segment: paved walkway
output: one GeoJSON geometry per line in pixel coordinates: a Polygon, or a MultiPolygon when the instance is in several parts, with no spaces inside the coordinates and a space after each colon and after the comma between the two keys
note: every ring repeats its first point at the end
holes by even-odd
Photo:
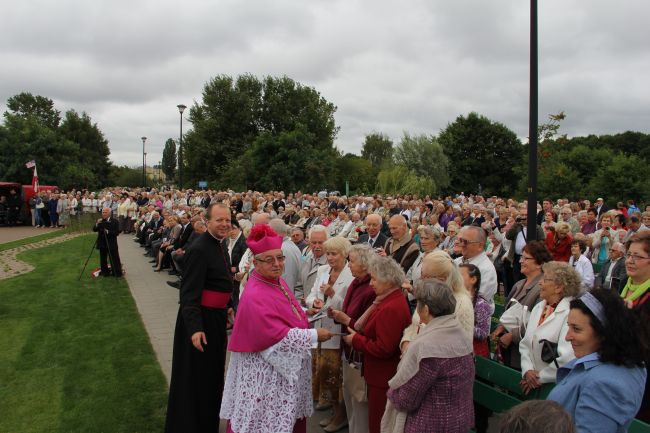
{"type": "Polygon", "coordinates": [[[35,236],[53,231],[57,231],[62,230],[57,228],[37,228],[29,226],[17,226],[13,227],[0,227],[0,244],[35,236]]]}
{"type": "Polygon", "coordinates": [[[43,247],[69,240],[82,234],[80,233],[68,233],[60,236],[24,245],[0,252],[0,279],[9,278],[32,271],[34,266],[26,262],[16,259],[17,254],[25,251],[43,247]]]}
{"type": "Polygon", "coordinates": [[[125,276],[148,334],[162,370],[169,384],[171,376],[171,366],[174,328],[178,311],[179,291],[167,285],[166,282],[176,279],[164,271],[159,273],[153,272],[149,257],[143,257],[144,249],[139,247],[139,243],[133,242],[131,235],[123,234],[118,237],[119,252],[125,271],[125,276]]]}

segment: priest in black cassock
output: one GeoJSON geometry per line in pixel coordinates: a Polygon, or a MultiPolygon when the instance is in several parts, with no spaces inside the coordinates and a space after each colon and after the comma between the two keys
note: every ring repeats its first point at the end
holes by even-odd
{"type": "Polygon", "coordinates": [[[97,232],[98,236],[96,244],[100,252],[100,263],[101,271],[100,275],[105,277],[113,275],[117,277],[122,277],[122,267],[118,249],[117,238],[119,234],[119,224],[117,220],[111,217],[111,208],[102,208],[102,218],[98,219],[93,227],[93,231],[97,232]],[[111,269],[108,268],[108,259],[110,259],[111,269]]]}
{"type": "Polygon", "coordinates": [[[228,255],[221,242],[228,236],[231,226],[231,216],[229,208],[222,204],[211,204],[207,210],[207,231],[194,241],[192,248],[187,250],[183,268],[182,283],[180,291],[180,305],[175,329],[170,389],[165,428],[166,433],[218,432],[219,414],[223,390],[227,338],[226,333],[227,317],[233,311],[229,309],[233,283],[228,255]]]}

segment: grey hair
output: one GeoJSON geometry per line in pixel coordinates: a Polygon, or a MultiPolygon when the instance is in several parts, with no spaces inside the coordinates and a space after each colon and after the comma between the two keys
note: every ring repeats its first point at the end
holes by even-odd
{"type": "Polygon", "coordinates": [[[486,244],[487,238],[485,231],[485,230],[480,227],[476,226],[473,226],[469,225],[471,226],[466,226],[461,229],[461,230],[466,231],[471,231],[475,233],[477,237],[477,240],[484,245],[486,244]]]}
{"type": "Polygon", "coordinates": [[[580,276],[576,270],[567,262],[552,261],[542,264],[542,270],[546,277],[553,273],[553,282],[562,286],[562,297],[577,296],[581,291],[582,282],[580,276]]]}
{"type": "Polygon", "coordinates": [[[614,249],[615,247],[618,248],[619,251],[625,253],[626,251],[625,245],[624,245],[620,242],[613,242],[611,248],[614,249]]]}
{"type": "Polygon", "coordinates": [[[288,229],[289,227],[285,224],[283,220],[279,218],[274,218],[269,221],[269,225],[274,231],[280,235],[284,236],[288,234],[289,233],[288,229]]]}
{"type": "Polygon", "coordinates": [[[312,233],[323,232],[326,234],[326,239],[329,239],[329,233],[327,227],[326,227],[322,225],[318,224],[313,226],[312,226],[310,230],[309,231],[309,237],[311,237],[312,233]]]}
{"type": "Polygon", "coordinates": [[[367,271],[369,267],[371,262],[375,257],[376,255],[374,251],[368,244],[364,243],[352,245],[348,253],[348,256],[353,253],[355,254],[357,258],[359,263],[363,269],[367,271]]]}
{"type": "Polygon", "coordinates": [[[432,237],[436,242],[438,245],[441,241],[441,237],[442,238],[441,234],[439,230],[432,226],[426,225],[421,225],[417,227],[417,232],[422,236],[423,234],[427,236],[428,237],[432,237]]]}
{"type": "Polygon", "coordinates": [[[394,287],[401,287],[402,284],[406,279],[405,273],[399,264],[395,260],[390,257],[377,256],[372,259],[368,269],[369,273],[377,280],[384,282],[389,283],[394,287]]]}
{"type": "Polygon", "coordinates": [[[431,315],[435,317],[439,317],[455,313],[456,301],[452,289],[446,284],[440,281],[433,279],[421,279],[416,284],[414,294],[419,307],[426,305],[431,315]]]}

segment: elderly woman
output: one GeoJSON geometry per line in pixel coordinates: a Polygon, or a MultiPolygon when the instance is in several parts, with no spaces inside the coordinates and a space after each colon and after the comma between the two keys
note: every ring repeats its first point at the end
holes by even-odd
{"type": "Polygon", "coordinates": [[[400,358],[399,343],[403,330],[409,325],[410,317],[408,305],[401,291],[401,285],[405,279],[405,275],[399,264],[391,258],[376,256],[370,263],[369,270],[371,277],[371,285],[376,295],[376,299],[373,303],[354,324],[354,328],[348,326],[349,335],[342,338],[353,350],[364,353],[362,374],[367,384],[368,414],[369,433],[380,433],[380,422],[386,406],[386,393],[388,389],[388,380],[395,375],[400,358]]]}
{"type": "MultiPolygon", "coordinates": [[[[420,225],[417,229],[417,233],[420,238],[420,247],[421,251],[418,257],[406,274],[406,277],[408,281],[408,286],[404,287],[410,292],[415,284],[421,277],[421,270],[422,262],[425,256],[434,251],[437,250],[442,240],[442,235],[438,230],[430,226],[424,225],[420,225]]],[[[409,301],[413,309],[415,307],[413,294],[409,293],[409,301]]]]}
{"type": "Polygon", "coordinates": [[[542,265],[553,260],[543,241],[531,241],[524,248],[520,260],[522,273],[525,277],[514,285],[506,301],[506,308],[497,327],[491,334],[491,339],[498,345],[497,349],[501,356],[504,363],[512,368],[521,369],[520,361],[519,344],[525,332],[525,327],[528,320],[528,315],[539,299],[543,276],[542,265]]]}
{"type": "Polygon", "coordinates": [[[452,253],[455,241],[458,235],[459,227],[455,222],[451,221],[447,224],[446,233],[446,237],[441,245],[441,249],[450,254],[452,253]]]}
{"type": "MultiPolygon", "coordinates": [[[[474,312],[472,300],[457,266],[448,254],[442,251],[434,251],[425,258],[422,265],[422,279],[436,279],[446,283],[452,290],[456,299],[455,314],[463,330],[468,344],[472,345],[474,330],[474,312]]],[[[421,331],[421,323],[420,318],[416,310],[413,315],[411,324],[404,333],[400,346],[402,352],[404,353],[408,347],[410,342],[414,340],[421,331]]]]}
{"type": "Polygon", "coordinates": [[[554,229],[548,232],[546,236],[545,241],[547,247],[554,259],[552,260],[568,262],[571,255],[571,244],[572,240],[570,224],[562,221],[555,224],[554,229]]]}
{"type": "Polygon", "coordinates": [[[425,326],[404,356],[400,363],[396,374],[389,382],[390,388],[387,393],[389,404],[382,420],[382,433],[413,433],[430,432],[463,433],[469,431],[473,425],[473,395],[474,363],[471,346],[464,337],[464,331],[454,314],[456,301],[452,289],[442,282],[435,280],[422,280],[416,286],[417,310],[421,321],[425,326]]]}
{"type": "Polygon", "coordinates": [[[69,209],[69,201],[68,197],[65,193],[59,194],[56,210],[59,218],[58,221],[58,227],[66,227],[69,223],[69,218],[70,214],[69,209]]]}
{"type": "Polygon", "coordinates": [[[587,244],[580,239],[574,239],[571,244],[571,256],[568,263],[577,271],[581,278],[583,290],[588,290],[592,288],[595,280],[593,265],[585,255],[587,248],[587,244]]]}
{"type": "Polygon", "coordinates": [[[548,397],[561,405],[571,414],[578,432],[596,433],[601,432],[627,432],[642,403],[647,373],[644,364],[649,352],[647,335],[640,335],[637,331],[648,324],[643,324],[626,308],[624,303],[616,293],[607,289],[597,289],[571,301],[566,338],[573,348],[576,358],[558,370],[557,375],[558,382],[548,397]]]}
{"type": "MultiPolygon", "coordinates": [[[[348,265],[354,279],[349,287],[341,310],[332,309],[328,313],[338,323],[342,324],[343,333],[349,327],[354,329],[357,321],[362,315],[374,302],[376,295],[370,284],[370,275],[368,271],[371,262],[375,255],[374,251],[368,244],[360,244],[351,246],[348,257],[348,265]]],[[[356,351],[350,346],[342,345],[343,355],[343,395],[348,417],[348,432],[353,433],[364,433],[368,431],[368,408],[365,382],[361,375],[361,368],[363,364],[363,353],[356,351]]],[[[320,423],[325,426],[331,424],[333,420],[327,419],[320,423]]]]}
{"type": "Polygon", "coordinates": [[[555,383],[557,369],[575,357],[572,347],[565,339],[568,330],[567,321],[570,301],[580,293],[581,282],[578,274],[569,264],[554,261],[543,264],[542,269],[544,275],[541,283],[540,292],[541,301],[532,310],[526,329],[525,334],[519,345],[521,360],[522,379],[521,384],[523,391],[527,393],[545,383],[555,383]]]}
{"type": "MultiPolygon", "coordinates": [[[[347,261],[349,251],[351,244],[347,239],[340,237],[334,237],[326,241],[323,246],[327,259],[327,264],[319,267],[314,285],[306,299],[306,305],[310,307],[307,314],[313,316],[321,312],[325,313],[330,308],[340,310],[342,306],[353,277],[347,261]]],[[[318,402],[316,409],[322,411],[334,405],[333,425],[341,425],[346,419],[344,402],[339,400],[341,384],[341,363],[340,338],[338,335],[319,346],[315,353],[313,365],[313,396],[318,402]]],[[[332,318],[325,316],[316,321],[315,326],[324,328],[334,333],[340,333],[340,327],[332,318]]]]}

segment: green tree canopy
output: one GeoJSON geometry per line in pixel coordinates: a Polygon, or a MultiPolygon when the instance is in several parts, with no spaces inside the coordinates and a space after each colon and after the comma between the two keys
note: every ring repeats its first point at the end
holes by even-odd
{"type": "Polygon", "coordinates": [[[184,137],[184,157],[188,175],[192,181],[207,180],[220,187],[239,185],[245,188],[253,187],[261,190],[278,189],[320,188],[325,185],[334,185],[336,181],[336,150],[333,146],[333,141],[338,131],[334,119],[335,106],[327,101],[314,89],[300,84],[287,77],[266,77],[262,80],[250,75],[243,75],[236,79],[226,76],[216,77],[205,85],[202,103],[197,103],[190,109],[190,120],[194,128],[184,137]]]}
{"type": "Polygon", "coordinates": [[[170,181],[174,179],[176,172],[177,161],[176,150],[176,143],[172,138],[168,138],[166,142],[163,151],[161,165],[162,163],[162,170],[165,175],[166,179],[170,181]]]}
{"type": "Polygon", "coordinates": [[[448,159],[444,152],[442,147],[435,136],[423,134],[412,136],[405,132],[402,139],[394,151],[394,158],[396,163],[407,167],[417,176],[431,180],[434,187],[429,193],[437,193],[449,185],[448,166],[448,159]]]}
{"type": "Polygon", "coordinates": [[[362,147],[361,156],[369,161],[373,167],[378,168],[381,166],[384,161],[389,161],[392,159],[393,151],[393,141],[385,134],[375,132],[370,134],[366,135],[365,140],[362,147]]]}
{"type": "Polygon", "coordinates": [[[79,114],[73,110],[67,111],[63,122],[51,99],[24,93],[9,98],[7,105],[9,110],[4,113],[4,121],[0,129],[0,179],[30,184],[32,172],[23,165],[28,161],[36,160],[40,183],[44,185],[57,185],[65,189],[76,187],[98,188],[110,183],[109,175],[110,167],[108,142],[99,128],[86,113],[79,114]]]}
{"type": "Polygon", "coordinates": [[[454,191],[478,192],[480,186],[484,194],[493,194],[503,196],[509,196],[514,193],[517,182],[514,167],[520,163],[524,148],[515,133],[502,124],[491,120],[472,111],[468,116],[459,116],[442,131],[438,137],[449,160],[450,168],[450,188],[454,191]]]}

